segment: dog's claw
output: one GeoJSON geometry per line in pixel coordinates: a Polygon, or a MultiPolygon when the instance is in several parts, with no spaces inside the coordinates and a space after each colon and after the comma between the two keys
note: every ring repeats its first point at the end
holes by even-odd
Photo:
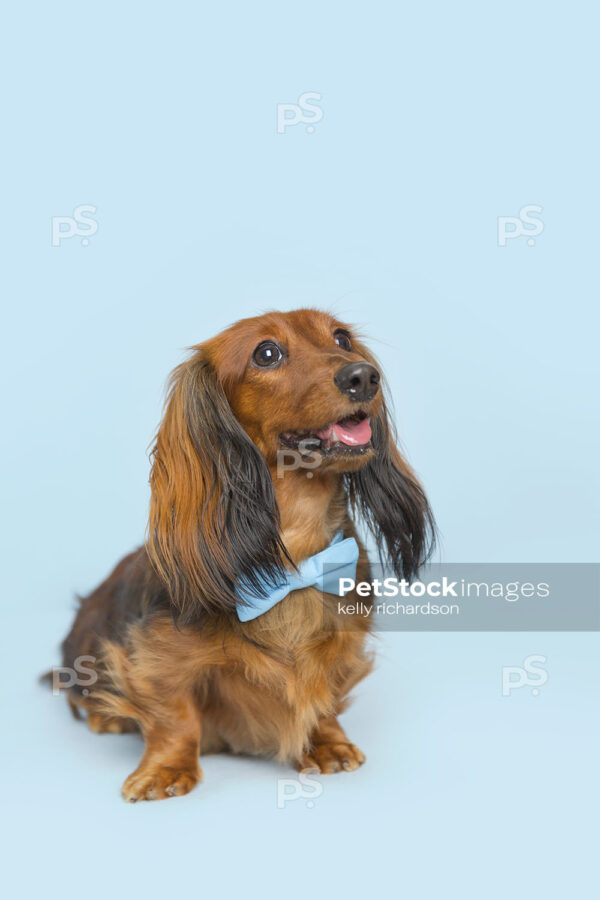
{"type": "Polygon", "coordinates": [[[303,773],[318,774],[331,774],[342,771],[350,772],[359,768],[366,760],[364,754],[354,745],[350,743],[322,743],[314,746],[309,753],[305,754],[298,767],[303,773]]]}
{"type": "Polygon", "coordinates": [[[181,768],[162,766],[140,768],[127,778],[122,789],[123,798],[132,804],[140,800],[157,800],[185,794],[189,792],[201,778],[201,771],[199,767],[195,770],[191,768],[181,768]]]}

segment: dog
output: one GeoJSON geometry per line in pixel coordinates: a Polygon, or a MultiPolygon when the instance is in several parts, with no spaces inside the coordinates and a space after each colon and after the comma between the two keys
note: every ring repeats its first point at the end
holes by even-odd
{"type": "Polygon", "coordinates": [[[369,646],[370,617],[339,612],[339,599],[314,576],[316,561],[356,565],[357,580],[369,580],[369,562],[354,525],[360,520],[372,531],[380,551],[398,577],[410,578],[428,558],[434,542],[434,521],[424,490],[396,446],[376,362],[353,329],[324,312],[304,309],[284,313],[274,312],[239,321],[215,337],[190,349],[192,354],[172,373],[163,415],[151,454],[151,494],[148,531],[144,546],[122,559],[106,580],[81,602],[72,628],[62,645],[64,667],[70,668],[92,660],[93,688],[76,683],[66,689],[71,710],[78,719],[83,711],[93,732],[141,732],[146,748],[138,768],[125,781],[121,791],[125,801],[154,800],[188,793],[201,778],[199,755],[219,751],[275,757],[302,770],[324,773],[356,770],[366,757],[347,737],[338,720],[353,687],[368,674],[374,661],[369,646]]]}

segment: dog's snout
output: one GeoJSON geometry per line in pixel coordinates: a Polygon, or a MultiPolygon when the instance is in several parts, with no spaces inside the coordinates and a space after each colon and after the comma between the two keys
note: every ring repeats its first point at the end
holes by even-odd
{"type": "Polygon", "coordinates": [[[380,374],[374,366],[365,362],[358,362],[345,364],[334,376],[335,383],[341,392],[347,394],[351,400],[360,401],[367,401],[373,399],[379,389],[380,374]]]}

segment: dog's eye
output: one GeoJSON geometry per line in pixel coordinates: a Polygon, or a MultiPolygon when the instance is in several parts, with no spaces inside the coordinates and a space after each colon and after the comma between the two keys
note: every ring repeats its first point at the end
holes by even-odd
{"type": "Polygon", "coordinates": [[[253,355],[253,359],[256,364],[261,367],[271,367],[277,365],[283,357],[283,353],[278,345],[270,341],[265,341],[256,348],[253,355]]]}
{"type": "Polygon", "coordinates": [[[352,343],[349,335],[345,330],[339,329],[334,332],[334,339],[337,345],[342,349],[348,352],[352,352],[352,343]]]}

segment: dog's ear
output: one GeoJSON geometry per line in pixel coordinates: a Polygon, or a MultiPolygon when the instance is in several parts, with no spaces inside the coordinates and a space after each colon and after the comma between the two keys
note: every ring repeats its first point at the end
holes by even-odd
{"type": "Polygon", "coordinates": [[[282,576],[282,559],[286,554],[280,537],[279,516],[272,479],[262,455],[235,418],[216,374],[200,347],[191,359],[178,367],[171,377],[165,411],[152,452],[151,495],[147,548],[152,565],[167,588],[181,624],[192,622],[202,610],[234,612],[236,606],[235,585],[242,580],[245,589],[260,595],[282,576]]]}
{"type": "MultiPolygon", "coordinates": [[[[435,522],[426,495],[418,480],[396,446],[395,436],[389,418],[385,402],[382,397],[381,412],[371,420],[373,446],[376,452],[372,459],[359,470],[346,476],[349,498],[355,513],[362,517],[376,540],[382,563],[389,561],[397,577],[411,578],[431,556],[435,543],[435,522]]],[[[366,348],[360,348],[367,360],[375,362],[366,348]]]]}

